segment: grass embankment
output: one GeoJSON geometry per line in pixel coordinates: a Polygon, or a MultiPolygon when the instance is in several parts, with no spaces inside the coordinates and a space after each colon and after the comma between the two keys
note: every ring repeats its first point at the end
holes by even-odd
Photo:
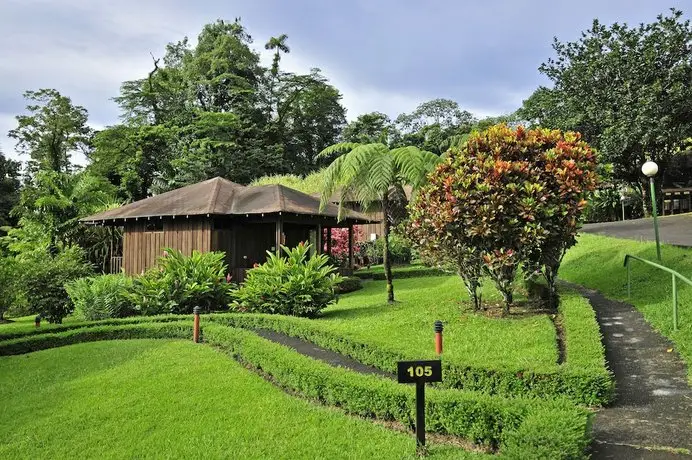
{"type": "MultiPolygon", "coordinates": [[[[679,312],[678,331],[673,331],[672,314],[672,296],[671,275],[665,272],[632,259],[632,298],[627,300],[627,271],[623,264],[625,255],[630,254],[656,262],[656,243],[645,243],[582,233],[576,246],[569,250],[564,259],[560,272],[560,278],[598,290],[606,296],[633,304],[653,327],[674,342],[676,348],[688,364],[688,379],[692,384],[692,287],[678,281],[678,306],[679,312]]],[[[662,264],[689,278],[692,274],[692,249],[662,245],[662,264]]]]}
{"type": "MultiPolygon", "coordinates": [[[[413,437],[290,396],[211,348],[186,342],[142,340],[81,344],[19,356],[0,358],[1,417],[0,422],[0,458],[197,458],[201,455],[206,458],[412,458],[415,447],[413,437]]],[[[478,457],[449,446],[432,445],[432,458],[457,458],[478,457]]]]}

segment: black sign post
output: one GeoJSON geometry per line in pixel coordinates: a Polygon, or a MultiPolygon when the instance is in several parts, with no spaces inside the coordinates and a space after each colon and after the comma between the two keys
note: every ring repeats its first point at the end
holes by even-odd
{"type": "Polygon", "coordinates": [[[427,361],[399,361],[397,365],[397,377],[399,383],[416,383],[416,424],[415,429],[416,433],[417,447],[421,449],[425,447],[425,382],[442,382],[441,360],[429,360],[427,361]]]}

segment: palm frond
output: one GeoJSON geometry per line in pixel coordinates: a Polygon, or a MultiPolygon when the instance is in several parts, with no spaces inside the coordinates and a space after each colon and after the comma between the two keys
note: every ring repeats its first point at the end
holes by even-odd
{"type": "Polygon", "coordinates": [[[357,143],[344,143],[340,143],[332,145],[324,149],[318,154],[316,158],[322,158],[330,156],[334,154],[342,154],[350,151],[363,144],[357,143]]]}

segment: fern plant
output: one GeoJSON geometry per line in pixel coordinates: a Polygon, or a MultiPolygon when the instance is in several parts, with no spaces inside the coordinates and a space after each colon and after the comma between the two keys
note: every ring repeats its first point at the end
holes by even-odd
{"type": "Polygon", "coordinates": [[[390,303],[394,302],[394,292],[392,280],[390,241],[390,233],[392,222],[392,198],[397,195],[402,197],[404,185],[412,186],[414,190],[424,183],[428,174],[441,159],[435,154],[410,146],[391,149],[383,143],[341,143],[330,146],[321,152],[320,156],[328,157],[336,154],[340,155],[323,171],[323,186],[321,196],[321,207],[326,206],[334,192],[341,191],[339,218],[343,210],[343,198],[347,197],[360,203],[362,209],[367,209],[376,202],[381,202],[384,217],[383,234],[384,243],[383,260],[387,285],[387,299],[390,303]]]}

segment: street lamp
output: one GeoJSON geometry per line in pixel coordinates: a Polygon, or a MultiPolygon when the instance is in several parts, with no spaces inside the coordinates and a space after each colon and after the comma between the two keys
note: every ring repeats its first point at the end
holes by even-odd
{"type": "Polygon", "coordinates": [[[652,212],[653,218],[657,252],[657,257],[660,262],[661,260],[661,256],[658,225],[657,218],[657,210],[655,192],[654,177],[658,171],[658,165],[652,161],[647,161],[642,166],[642,173],[648,177],[649,177],[652,206],[652,212]]]}

